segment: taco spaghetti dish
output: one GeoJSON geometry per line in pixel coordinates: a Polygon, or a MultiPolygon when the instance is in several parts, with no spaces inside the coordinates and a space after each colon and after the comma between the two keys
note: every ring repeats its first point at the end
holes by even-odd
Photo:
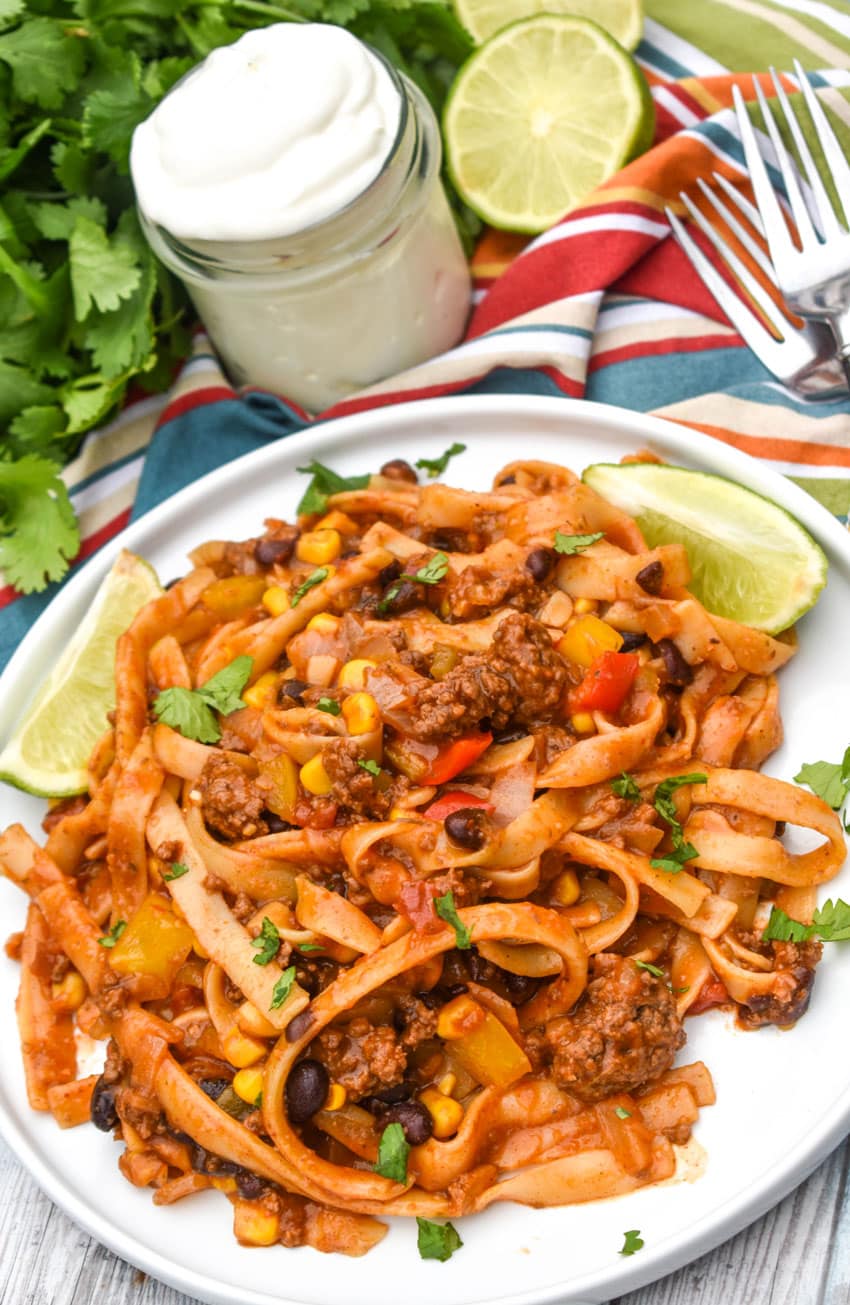
{"type": "Polygon", "coordinates": [[[18,824],[0,835],[1,868],[31,897],[25,928],[9,945],[22,964],[18,1016],[30,1105],[69,1126],[89,1119],[121,1141],[120,1171],[162,1206],[213,1186],[230,1197],[238,1240],[363,1254],[387,1232],[380,1215],[419,1216],[421,1253],[445,1259],[461,1242],[444,1221],[508,1200],[544,1207],[607,1197],[670,1177],[700,1109],[715,1100],[707,1067],[672,1063],[686,1041],[683,1018],[725,1004],[745,1027],[793,1024],[807,1006],[821,944],[763,940],[770,907],[810,920],[817,886],[837,873],[845,854],[839,818],[818,796],[758,772],[782,738],[776,677],[795,644],[708,613],[688,591],[689,561],[680,544],[648,549],[635,523],[562,468],[529,460],[503,468],[489,493],[425,484],[401,461],[328,496],[315,481],[296,526],[269,519],[260,538],[200,545],[189,574],[143,608],[117,647],[113,724],[91,756],[89,794],[52,805],[42,850],[18,824]],[[77,1078],[75,1029],[108,1043],[102,1075],[77,1078]],[[817,834],[816,846],[796,854],[781,841],[785,822],[817,834]]]}

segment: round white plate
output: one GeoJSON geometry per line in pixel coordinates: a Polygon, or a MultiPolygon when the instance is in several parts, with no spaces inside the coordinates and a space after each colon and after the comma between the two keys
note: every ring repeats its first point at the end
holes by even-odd
{"type": "MultiPolygon", "coordinates": [[[[705,1059],[715,1078],[719,1103],[703,1112],[695,1135],[706,1156],[702,1174],[610,1201],[541,1211],[509,1205],[458,1222],[465,1246],[446,1264],[418,1259],[414,1226],[398,1220],[383,1243],[361,1260],[322,1255],[310,1249],[245,1250],[232,1239],[230,1205],[216,1193],[204,1193],[165,1210],[152,1205],[150,1192],[134,1189],[118,1174],[116,1143],[88,1126],[62,1133],[52,1119],[27,1110],[13,1008],[18,968],[0,953],[0,1128],[11,1147],[47,1193],[95,1237],[141,1269],[213,1305],[398,1305],[456,1305],[603,1302],[660,1277],[713,1247],[777,1202],[824,1158],[850,1127],[850,1041],[839,1032],[850,998],[850,966],[844,948],[827,946],[810,1010],[794,1031],[737,1032],[729,1016],[714,1014],[688,1021],[689,1041],[679,1060],[705,1059]],[[646,1247],[627,1259],[619,1254],[626,1229],[639,1229],[646,1247]]],[[[732,448],[665,421],[593,403],[524,397],[462,397],[413,403],[346,418],[280,441],[210,474],[144,517],[89,562],[54,601],[25,640],[0,681],[0,738],[8,734],[20,709],[76,625],[120,546],[148,557],[165,581],[184,571],[188,548],[207,538],[239,538],[257,534],[264,516],[291,517],[305,483],[294,469],[315,457],[346,474],[376,469],[388,458],[436,456],[455,440],[466,442],[467,452],[451,461],[445,480],[470,489],[488,486],[498,466],[522,456],[560,462],[577,470],[648,446],[671,461],[722,474],[772,498],[796,515],[819,540],[831,558],[829,583],[815,610],[800,623],[801,653],[780,676],[786,742],[768,762],[769,772],[790,780],[804,761],[841,759],[850,718],[850,538],[834,519],[801,490],[732,448]]],[[[0,825],[22,819],[35,834],[44,804],[0,785],[0,825]]],[[[1,881],[0,910],[6,931],[21,927],[25,907],[16,889],[1,881]]],[[[850,897],[846,871],[827,891],[850,897]]]]}

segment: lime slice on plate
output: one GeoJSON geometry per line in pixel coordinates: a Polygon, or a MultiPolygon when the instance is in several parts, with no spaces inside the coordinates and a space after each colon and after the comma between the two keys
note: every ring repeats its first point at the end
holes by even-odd
{"type": "Polygon", "coordinates": [[[29,792],[46,797],[68,796],[87,790],[86,764],[92,748],[107,727],[106,713],[115,706],[115,647],[117,638],[128,628],[140,607],[163,592],[155,573],[147,563],[128,551],[122,551],[100,586],[88,612],[66,646],[15,733],[0,754],[0,778],[29,792]]]}
{"type": "Polygon", "coordinates": [[[578,16],[543,14],[508,25],[475,51],[460,69],[447,98],[443,119],[448,169],[460,196],[486,221],[495,227],[534,234],[548,228],[627,162],[652,144],[655,111],[646,81],[632,57],[596,24],[578,16]]]}
{"type": "Polygon", "coordinates": [[[641,39],[644,14],[643,0],[455,0],[454,6],[458,19],[479,44],[510,23],[541,13],[578,15],[591,19],[626,49],[633,50],[641,39]]]}
{"type": "Polygon", "coordinates": [[[678,542],[686,547],[693,575],[689,588],[709,611],[774,635],[786,629],[813,606],[826,581],[827,559],[818,544],[790,514],[771,501],[720,476],[656,463],[600,464],[589,466],[582,479],[604,498],[635,518],[649,546],[678,542]]]}

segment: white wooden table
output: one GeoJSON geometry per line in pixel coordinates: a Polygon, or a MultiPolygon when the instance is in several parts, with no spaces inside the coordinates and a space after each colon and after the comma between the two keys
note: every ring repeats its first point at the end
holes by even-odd
{"type": "MultiPolygon", "coordinates": [[[[621,1297],[610,1305],[846,1305],[850,1299],[850,1143],[849,1139],[801,1186],[774,1210],[736,1237],[684,1269],[643,1290],[621,1297]]],[[[190,1298],[147,1277],[97,1244],[48,1201],[0,1142],[0,1305],[192,1305],[190,1298]]]]}

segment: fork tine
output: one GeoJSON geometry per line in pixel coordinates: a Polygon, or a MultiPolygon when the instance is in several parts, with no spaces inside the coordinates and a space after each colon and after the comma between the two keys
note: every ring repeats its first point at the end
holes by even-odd
{"type": "Polygon", "coordinates": [[[746,163],[772,260],[776,264],[781,259],[797,252],[791,238],[778,200],[768,176],[755,136],[754,130],[747,114],[743,97],[737,85],[733,85],[732,92],[746,163]]]}
{"type": "Polygon", "coordinates": [[[768,256],[758,243],[724,203],[720,200],[702,178],[698,178],[697,183],[704,196],[755,261],[766,277],[778,288],[775,272],[768,256]]]}
{"type": "Polygon", "coordinates": [[[800,125],[799,120],[791,106],[780,78],[772,66],[770,70],[777,97],[781,105],[785,119],[790,129],[798,152],[803,163],[814,198],[815,212],[820,224],[822,234],[825,236],[841,234],[841,230],[822,179],[800,125]]]}
{"type": "Polygon", "coordinates": [[[828,167],[842,206],[846,223],[848,216],[847,207],[850,202],[850,167],[824,111],[799,60],[794,59],[795,72],[815,127],[818,138],[822,146],[828,167]]]}
{"type": "Polygon", "coordinates": [[[817,237],[809,213],[802,195],[792,159],[781,137],[772,111],[758,81],[757,77],[753,77],[753,82],[765,125],[771,140],[782,175],[787,196],[797,228],[803,251],[807,251],[817,243],[817,237]]]}
{"type": "Polygon", "coordinates": [[[762,238],[765,238],[764,227],[758,209],[726,178],[716,171],[711,174],[714,180],[762,238]]]}
{"type": "Polygon", "coordinates": [[[725,282],[670,208],[665,211],[676,239],[705,285],[746,343],[766,365],[777,374],[781,373],[781,345],[767,330],[755,315],[725,282]]]}
{"type": "Polygon", "coordinates": [[[685,193],[679,194],[692,220],[699,228],[712,245],[732,273],[759,307],[767,320],[780,334],[787,330],[789,324],[771,298],[734,251],[726,244],[685,193]]]}

